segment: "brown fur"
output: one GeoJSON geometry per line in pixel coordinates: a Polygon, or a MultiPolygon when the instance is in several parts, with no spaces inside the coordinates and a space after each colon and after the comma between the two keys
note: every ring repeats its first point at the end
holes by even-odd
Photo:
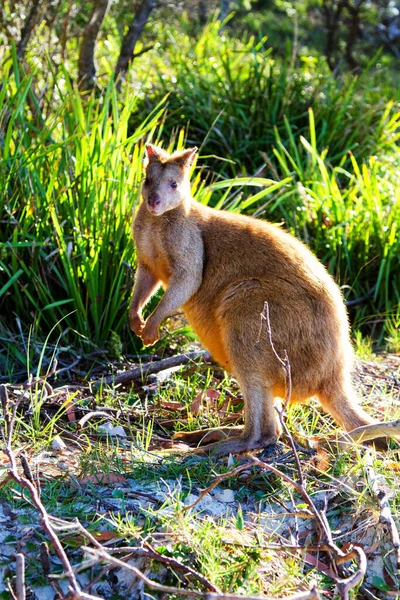
{"type": "MultiPolygon", "coordinates": [[[[316,395],[323,406],[346,431],[375,421],[358,407],[350,379],[352,356],[347,315],[339,289],[323,266],[304,244],[275,225],[249,217],[212,209],[195,202],[190,195],[189,168],[196,150],[188,150],[171,155],[151,144],[147,148],[148,160],[146,171],[147,178],[142,190],[143,200],[136,215],[133,230],[137,248],[138,269],[130,311],[130,326],[148,346],[158,340],[158,331],[161,321],[182,306],[188,320],[201,341],[219,363],[237,379],[245,399],[245,424],[240,436],[237,429],[223,430],[216,436],[222,439],[231,435],[237,436],[219,444],[215,452],[218,456],[259,447],[274,442],[277,434],[273,405],[275,397],[285,397],[284,373],[271,348],[265,327],[259,340],[260,314],[268,300],[273,343],[280,356],[287,350],[291,366],[292,380],[292,401],[302,401],[316,395]],[[161,284],[167,291],[145,324],[141,316],[141,309],[161,284]],[[175,189],[170,186],[174,182],[178,183],[175,189]]],[[[178,436],[193,442],[198,441],[199,433],[178,436]]]]}

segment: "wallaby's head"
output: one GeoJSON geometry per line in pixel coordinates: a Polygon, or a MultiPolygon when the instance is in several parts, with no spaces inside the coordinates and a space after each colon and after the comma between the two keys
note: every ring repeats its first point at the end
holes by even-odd
{"type": "Polygon", "coordinates": [[[194,160],[197,148],[188,149],[170,154],[164,150],[149,143],[146,147],[145,180],[142,189],[142,195],[148,209],[153,215],[158,216],[179,206],[184,200],[190,196],[190,191],[189,170],[194,160]]]}

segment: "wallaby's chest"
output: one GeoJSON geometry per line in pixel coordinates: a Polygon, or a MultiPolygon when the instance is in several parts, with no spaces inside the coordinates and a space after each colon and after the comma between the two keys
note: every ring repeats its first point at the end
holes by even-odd
{"type": "Polygon", "coordinates": [[[155,276],[164,284],[168,284],[170,278],[172,273],[171,262],[165,242],[163,234],[151,223],[142,222],[135,224],[134,230],[134,236],[138,254],[140,261],[145,263],[155,276]]]}

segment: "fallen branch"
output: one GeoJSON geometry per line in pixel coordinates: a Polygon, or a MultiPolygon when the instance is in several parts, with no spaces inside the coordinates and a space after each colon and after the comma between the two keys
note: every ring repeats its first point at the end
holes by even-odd
{"type": "MultiPolygon", "coordinates": [[[[156,591],[184,596],[201,598],[205,600],[260,600],[260,598],[236,595],[222,592],[213,584],[203,576],[192,568],[184,565],[175,559],[160,554],[145,541],[147,548],[139,547],[130,547],[104,548],[82,525],[77,519],[72,522],[67,522],[55,517],[51,517],[55,528],[61,531],[78,531],[93,544],[94,548],[83,546],[82,550],[92,559],[79,569],[91,567],[100,561],[105,562],[109,568],[124,568],[133,573],[151,589],[156,591]],[[193,576],[202,584],[210,588],[211,592],[202,592],[202,591],[163,585],[149,578],[136,567],[126,562],[130,557],[129,555],[156,560],[193,576]],[[113,553],[129,553],[122,559],[114,558],[113,553]]],[[[316,587],[312,586],[309,591],[299,593],[285,600],[321,600],[316,587]]],[[[266,598],[263,600],[275,600],[266,598]]]]}
{"type": "Polygon", "coordinates": [[[379,522],[387,525],[390,535],[395,555],[396,568],[400,571],[400,538],[398,530],[392,514],[388,498],[384,489],[380,486],[374,470],[372,466],[368,466],[366,470],[373,494],[380,508],[379,522]]]}
{"type": "MultiPolygon", "coordinates": [[[[96,563],[103,561],[109,566],[125,569],[133,573],[152,590],[174,595],[202,598],[206,600],[260,600],[255,598],[222,593],[219,589],[203,576],[192,568],[182,564],[172,558],[161,555],[149,545],[145,548],[115,548],[107,551],[77,520],[71,523],[54,517],[48,513],[40,498],[40,486],[36,485],[27,461],[24,464],[24,475],[20,475],[17,467],[15,455],[12,449],[12,437],[19,400],[10,407],[6,386],[0,385],[0,396],[5,425],[1,432],[3,436],[5,447],[5,452],[9,458],[11,466],[8,474],[16,483],[29,492],[32,503],[40,512],[40,523],[52,543],[64,569],[64,575],[69,581],[69,597],[73,600],[101,600],[100,598],[87,593],[80,588],[76,575],[81,568],[73,568],[56,532],[58,530],[79,530],[96,548],[85,547],[81,549],[96,563]],[[207,592],[181,587],[166,586],[152,580],[138,569],[125,561],[129,559],[129,555],[135,555],[158,561],[195,578],[197,581],[211,590],[207,592]],[[122,561],[112,555],[116,552],[129,552],[122,561]]],[[[18,600],[22,600],[25,596],[25,587],[23,575],[23,565],[19,559],[17,573],[17,596],[10,587],[10,593],[18,600]]],[[[310,591],[294,595],[290,600],[321,600],[318,592],[314,586],[310,591]]],[[[48,552],[43,552],[43,545],[41,551],[41,558],[45,573],[50,575],[50,568],[48,558],[48,552]]],[[[240,470],[248,467],[243,465],[240,470]]],[[[86,562],[82,567],[87,568],[86,562]]]]}
{"type": "Polygon", "coordinates": [[[99,380],[93,382],[94,387],[99,387],[103,385],[108,385],[112,384],[116,385],[121,384],[125,384],[135,380],[144,378],[149,375],[157,373],[164,370],[178,366],[185,365],[200,358],[202,358],[206,363],[212,361],[210,353],[203,351],[196,351],[171,357],[153,362],[145,363],[133,369],[114,375],[103,377],[99,380]]]}
{"type": "Polygon", "coordinates": [[[20,600],[26,600],[25,575],[25,556],[21,553],[15,554],[16,566],[16,578],[15,585],[16,597],[20,600]]]}
{"type": "MultiPolygon", "coordinates": [[[[147,548],[130,546],[126,547],[108,548],[106,552],[111,555],[115,553],[125,553],[132,556],[151,559],[166,564],[171,567],[191,575],[203,585],[212,591],[220,593],[220,590],[206,578],[192,568],[181,563],[175,559],[161,554],[148,543],[144,542],[147,548]]],[[[87,529],[76,519],[72,525],[98,549],[104,551],[105,549],[87,529]]],[[[71,529],[71,524],[60,519],[54,519],[54,524],[58,529],[63,530],[64,528],[71,529]]]]}

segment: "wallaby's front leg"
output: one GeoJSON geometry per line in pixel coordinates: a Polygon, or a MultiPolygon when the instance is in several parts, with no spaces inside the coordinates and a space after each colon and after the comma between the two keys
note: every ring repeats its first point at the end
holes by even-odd
{"type": "Polygon", "coordinates": [[[147,302],[157,290],[161,283],[145,265],[139,264],[137,269],[133,294],[130,305],[129,314],[130,328],[135,334],[140,336],[145,325],[145,323],[141,315],[141,311],[147,302]]]}
{"type": "Polygon", "coordinates": [[[144,345],[152,345],[159,339],[159,326],[164,319],[175,312],[190,299],[200,286],[202,277],[202,270],[200,265],[192,264],[188,270],[179,269],[174,272],[168,284],[168,288],[153,313],[149,317],[141,334],[144,345]]]}

